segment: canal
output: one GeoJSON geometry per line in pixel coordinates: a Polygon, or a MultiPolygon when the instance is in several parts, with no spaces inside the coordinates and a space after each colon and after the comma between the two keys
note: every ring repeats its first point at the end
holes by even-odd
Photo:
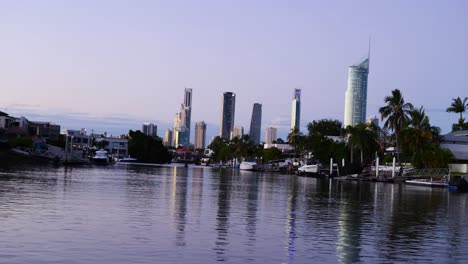
{"type": "Polygon", "coordinates": [[[468,257],[468,195],[449,192],[445,189],[430,189],[426,187],[366,182],[335,181],[269,173],[260,173],[202,167],[148,167],[115,165],[104,167],[29,167],[0,169],[0,263],[212,263],[216,262],[239,263],[464,263],[468,257]]]}

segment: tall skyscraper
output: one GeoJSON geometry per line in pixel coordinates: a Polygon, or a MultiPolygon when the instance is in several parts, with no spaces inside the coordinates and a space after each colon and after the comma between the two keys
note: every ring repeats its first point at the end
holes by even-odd
{"type": "Polygon", "coordinates": [[[235,93],[229,92],[225,92],[223,95],[222,115],[221,118],[221,127],[220,136],[224,139],[230,139],[231,134],[233,130],[234,125],[235,111],[235,97],[236,97],[235,93]]]}
{"type": "Polygon", "coordinates": [[[300,128],[300,124],[301,98],[300,100],[301,94],[301,89],[297,88],[293,90],[294,91],[292,103],[291,122],[291,129],[297,129],[299,132],[300,128]]]}
{"type": "Polygon", "coordinates": [[[157,125],[156,125],[152,123],[144,123],[142,126],[142,133],[148,136],[151,136],[156,137],[157,135],[157,125]]]}
{"type": "Polygon", "coordinates": [[[192,88],[185,88],[184,101],[181,105],[181,111],[176,114],[174,121],[174,129],[173,136],[174,146],[180,146],[187,147],[190,143],[190,131],[191,121],[192,99],[192,88]]]}
{"type": "Polygon", "coordinates": [[[203,121],[199,122],[198,121],[195,125],[195,149],[203,149],[205,148],[206,130],[206,123],[203,121]]]}
{"type": "Polygon", "coordinates": [[[250,136],[250,140],[255,144],[260,144],[261,133],[261,129],[262,109],[262,105],[258,103],[254,103],[253,108],[250,126],[250,130],[249,132],[250,136]]]}
{"type": "Polygon", "coordinates": [[[265,131],[265,143],[268,144],[272,144],[274,140],[275,142],[277,139],[277,128],[273,127],[267,127],[265,131]]]}
{"type": "Polygon", "coordinates": [[[344,123],[344,127],[350,126],[354,126],[360,123],[365,123],[366,114],[367,94],[368,77],[369,69],[369,57],[357,65],[350,66],[348,76],[348,84],[346,92],[345,104],[344,123]]]}
{"type": "Polygon", "coordinates": [[[240,139],[243,137],[244,133],[244,129],[241,125],[240,127],[235,127],[232,131],[231,139],[236,138],[236,137],[240,139]]]}
{"type": "Polygon", "coordinates": [[[173,146],[173,131],[169,129],[167,129],[165,133],[164,140],[163,139],[163,144],[166,146],[173,146]]]}

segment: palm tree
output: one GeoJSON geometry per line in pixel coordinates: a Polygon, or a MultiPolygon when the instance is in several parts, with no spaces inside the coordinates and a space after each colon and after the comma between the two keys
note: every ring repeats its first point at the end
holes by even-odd
{"type": "Polygon", "coordinates": [[[413,154],[413,164],[419,167],[424,161],[427,167],[427,161],[423,158],[424,154],[423,151],[424,147],[429,145],[433,138],[432,128],[430,124],[428,116],[426,115],[423,106],[419,109],[413,109],[410,113],[410,120],[408,120],[408,127],[402,132],[405,143],[412,152],[413,154]]]}
{"type": "Polygon", "coordinates": [[[296,157],[298,146],[299,146],[301,142],[302,134],[299,130],[298,128],[293,128],[287,137],[288,143],[294,147],[294,152],[296,157]]]}
{"type": "Polygon", "coordinates": [[[458,98],[453,99],[452,105],[445,110],[448,112],[458,113],[460,114],[459,121],[459,128],[460,130],[463,129],[464,122],[463,113],[468,110],[468,97],[464,97],[463,102],[460,97],[456,97],[458,98]]]}
{"type": "Polygon", "coordinates": [[[375,131],[370,128],[365,124],[357,124],[355,127],[349,126],[344,130],[348,138],[348,142],[351,152],[351,162],[353,162],[353,150],[356,148],[360,150],[360,161],[362,165],[364,161],[364,155],[366,155],[366,160],[376,150],[378,149],[377,135],[376,131],[375,131]]]}
{"type": "Polygon", "coordinates": [[[388,128],[395,132],[397,157],[399,161],[399,139],[401,131],[405,123],[407,123],[409,119],[409,114],[413,107],[412,103],[405,103],[405,101],[400,90],[396,89],[392,91],[392,95],[385,97],[384,102],[385,100],[386,106],[380,107],[379,111],[382,121],[385,119],[384,128],[388,128]]]}

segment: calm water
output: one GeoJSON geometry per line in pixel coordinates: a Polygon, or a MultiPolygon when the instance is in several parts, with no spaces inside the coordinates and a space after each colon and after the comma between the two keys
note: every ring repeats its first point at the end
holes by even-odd
{"type": "Polygon", "coordinates": [[[105,167],[0,169],[0,263],[213,263],[219,261],[232,263],[468,263],[468,195],[451,193],[446,190],[400,185],[333,181],[276,174],[244,172],[197,167],[175,167],[153,168],[115,166],[105,167]]]}

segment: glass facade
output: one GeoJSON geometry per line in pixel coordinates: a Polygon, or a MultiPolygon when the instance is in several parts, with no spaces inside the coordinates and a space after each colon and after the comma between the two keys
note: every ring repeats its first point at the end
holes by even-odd
{"type": "Polygon", "coordinates": [[[236,96],[235,93],[229,92],[225,92],[223,95],[223,104],[222,108],[221,125],[221,131],[220,136],[224,139],[225,139],[229,140],[234,127],[235,109],[235,100],[236,96]]]}
{"type": "Polygon", "coordinates": [[[260,144],[261,132],[262,109],[262,105],[256,102],[253,106],[250,128],[249,135],[250,133],[250,140],[256,144],[260,144]]]}
{"type": "Polygon", "coordinates": [[[365,123],[366,119],[367,93],[368,78],[369,68],[369,60],[368,58],[358,65],[354,65],[349,67],[348,81],[348,85],[346,93],[345,103],[345,107],[344,126],[354,126],[360,123],[365,123]]]}

